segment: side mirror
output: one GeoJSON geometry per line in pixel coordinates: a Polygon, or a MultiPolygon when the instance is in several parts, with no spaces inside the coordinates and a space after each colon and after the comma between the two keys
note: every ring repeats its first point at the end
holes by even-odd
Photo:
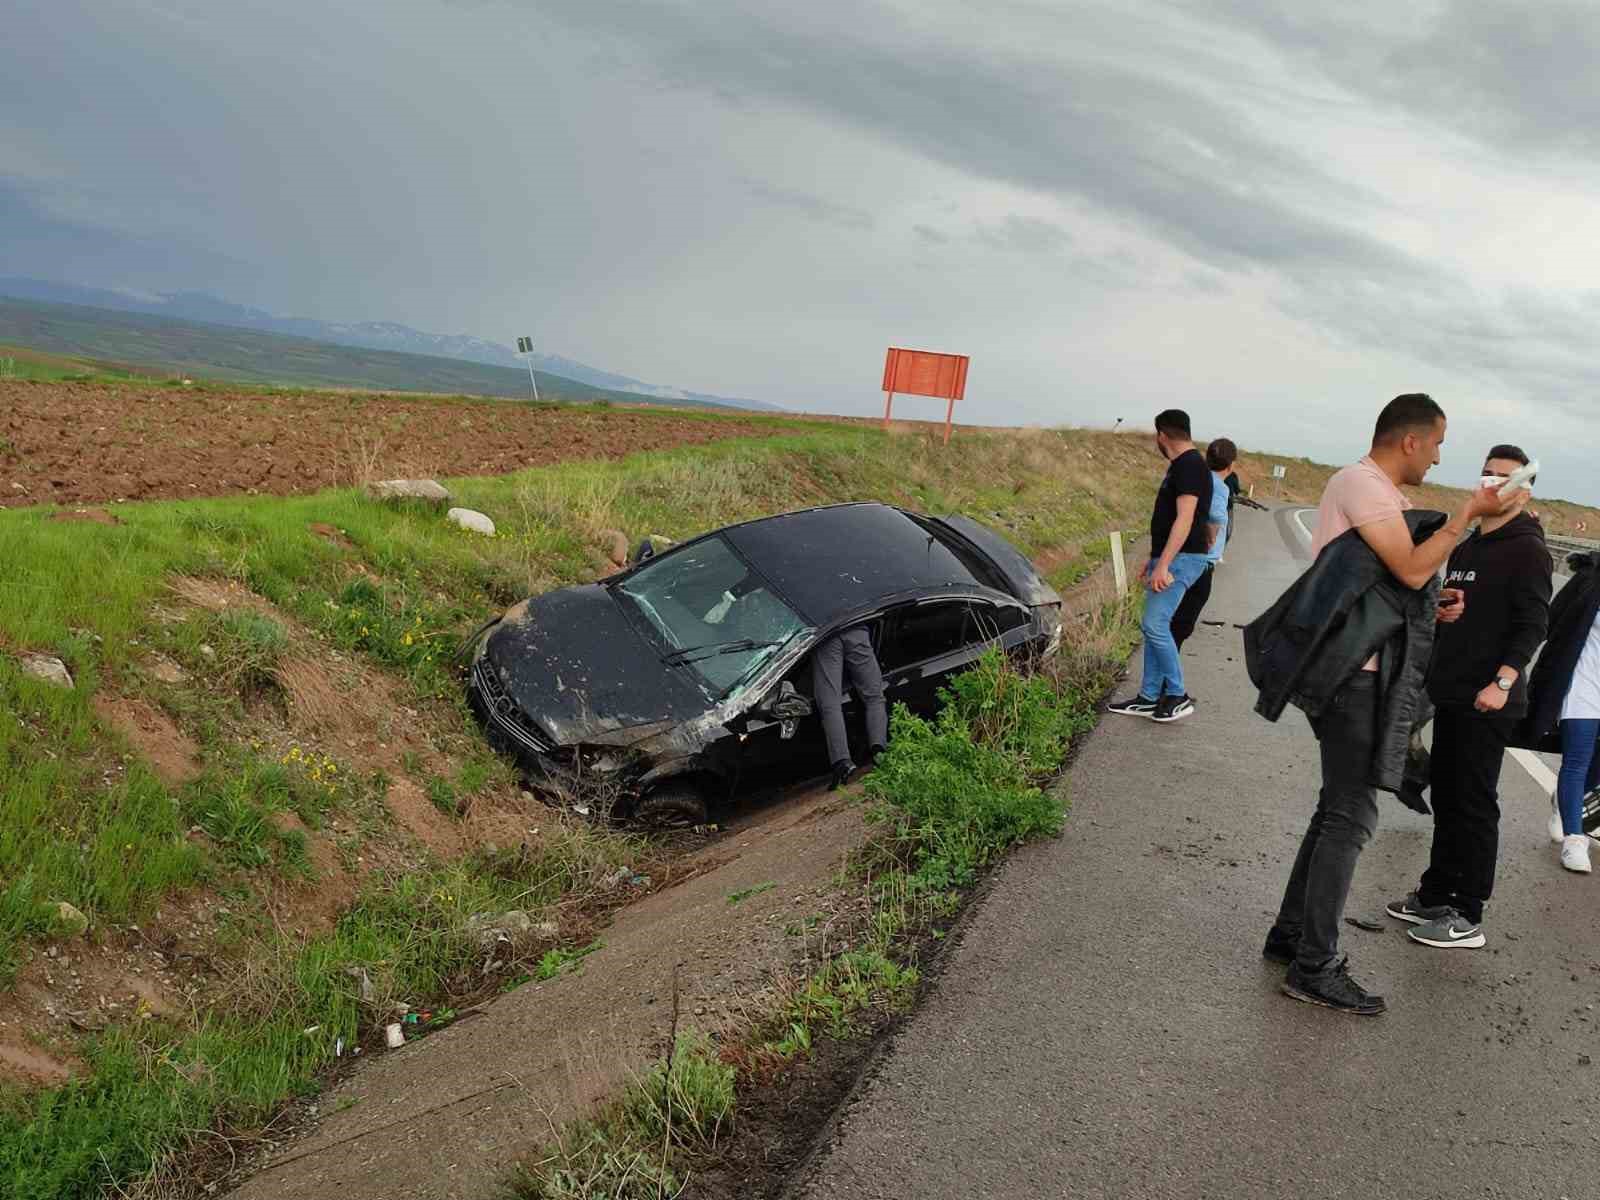
{"type": "Polygon", "coordinates": [[[783,680],[776,695],[770,695],[761,707],[766,714],[781,722],[791,722],[811,716],[814,711],[811,701],[797,692],[792,682],[783,680]]]}

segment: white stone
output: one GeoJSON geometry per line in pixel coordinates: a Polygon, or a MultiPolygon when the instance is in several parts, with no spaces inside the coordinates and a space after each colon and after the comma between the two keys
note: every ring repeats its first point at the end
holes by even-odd
{"type": "Polygon", "coordinates": [[[68,902],[62,901],[56,904],[54,913],[56,932],[65,937],[78,937],[86,933],[89,923],[87,916],[80,910],[68,902]]]}
{"type": "Polygon", "coordinates": [[[441,505],[448,503],[451,497],[447,489],[434,480],[429,479],[413,480],[398,479],[369,483],[366,490],[369,496],[382,500],[394,500],[415,499],[441,505]]]}
{"type": "Polygon", "coordinates": [[[25,653],[20,656],[20,663],[24,673],[54,685],[69,689],[74,688],[74,682],[64,662],[56,657],[33,653],[25,653]]]}
{"type": "Polygon", "coordinates": [[[486,515],[475,510],[456,507],[448,510],[445,518],[465,530],[493,537],[496,530],[494,522],[486,515]]]}

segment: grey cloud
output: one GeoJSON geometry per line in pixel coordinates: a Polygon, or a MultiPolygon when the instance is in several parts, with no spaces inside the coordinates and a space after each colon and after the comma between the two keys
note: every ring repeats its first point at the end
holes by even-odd
{"type": "Polygon", "coordinates": [[[1346,88],[1513,154],[1544,153],[1590,156],[1600,145],[1600,9],[1588,0],[1448,0],[1436,5],[1357,4],[1317,6],[1287,5],[1270,0],[1205,0],[1190,5],[1194,13],[1227,19],[1280,50],[1306,61],[1346,88]]]}
{"type": "Polygon", "coordinates": [[[820,223],[849,229],[868,230],[875,227],[876,221],[870,213],[855,207],[837,203],[803,190],[776,187],[756,181],[746,181],[746,187],[750,195],[762,202],[795,210],[820,223]]]}
{"type": "Polygon", "coordinates": [[[631,6],[539,2],[534,7],[573,26],[635,47],[664,81],[735,98],[744,109],[797,106],[851,124],[957,169],[1052,194],[1082,196],[1109,212],[1150,226],[1195,255],[1221,265],[1278,264],[1334,258],[1357,267],[1393,268],[1398,257],[1381,242],[1314,215],[1291,197],[1315,194],[1349,196],[1353,190],[1306,157],[1252,130],[1240,114],[1169,77],[1156,63],[1122,65],[1104,60],[1089,47],[1063,49],[1059,58],[994,51],[935,36],[932,24],[902,25],[884,8],[859,10],[848,38],[795,18],[787,25],[739,5],[710,3],[631,6]]]}
{"type": "MultiPolygon", "coordinates": [[[[1204,88],[1170,65],[1183,59],[1180,29],[1136,60],[1105,54],[1090,41],[1063,43],[1053,56],[940,39],[932,22],[907,25],[883,8],[856,10],[851,37],[842,37],[806,17],[760,15],[742,6],[701,0],[692,5],[611,6],[544,2],[540,10],[631,51],[671,85],[730,93],[748,110],[800,108],[851,125],[954,168],[1068,200],[1081,201],[1166,242],[1218,272],[1268,272],[1280,280],[1283,310],[1349,341],[1419,356],[1445,369],[1483,371],[1518,387],[1534,382],[1555,404],[1586,404],[1600,376],[1585,352],[1591,339],[1563,303],[1546,303],[1545,322],[1531,321],[1521,301],[1479,297],[1445,265],[1420,259],[1326,212],[1379,211],[1385,202],[1331,173],[1307,153],[1274,140],[1250,120],[1248,106],[1260,102],[1261,88],[1244,87],[1235,104],[1225,98],[1238,79],[1212,78],[1204,88]]],[[[1495,43],[1504,21],[1474,18],[1466,4],[1454,4],[1441,21],[1371,67],[1391,72],[1382,90],[1429,95],[1441,108],[1460,102],[1444,85],[1443,57],[1475,48],[1505,112],[1515,111],[1511,86],[1514,65],[1564,30],[1588,29],[1575,7],[1562,5],[1559,20],[1506,46],[1495,43]]],[[[1362,61],[1352,48],[1372,45],[1396,21],[1377,6],[1326,17],[1276,17],[1266,5],[1234,0],[1228,18],[1297,51],[1331,74],[1353,72],[1362,61]]],[[[1524,106],[1529,121],[1553,101],[1534,99],[1524,106]]]]}
{"type": "Polygon", "coordinates": [[[979,242],[990,248],[1027,254],[1048,255],[1060,252],[1072,246],[1074,240],[1069,232],[1056,223],[1042,219],[1011,214],[1000,225],[980,225],[976,236],[979,242]]]}
{"type": "Polygon", "coordinates": [[[938,245],[949,244],[953,240],[949,235],[933,227],[920,223],[912,226],[913,232],[921,239],[926,242],[938,245]]]}

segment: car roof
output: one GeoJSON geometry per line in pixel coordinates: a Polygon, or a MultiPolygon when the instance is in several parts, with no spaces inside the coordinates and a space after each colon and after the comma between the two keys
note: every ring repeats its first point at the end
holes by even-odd
{"type": "Polygon", "coordinates": [[[895,596],[952,589],[995,591],[998,580],[979,576],[940,539],[902,510],[880,503],[859,503],[816,508],[764,518],[719,531],[795,606],[809,623],[818,629],[895,596]]]}

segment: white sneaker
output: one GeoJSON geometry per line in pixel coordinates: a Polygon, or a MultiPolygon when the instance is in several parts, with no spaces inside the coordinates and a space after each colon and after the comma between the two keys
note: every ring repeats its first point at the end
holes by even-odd
{"type": "Polygon", "coordinates": [[[1560,855],[1561,865],[1568,870],[1579,873],[1590,873],[1592,869],[1589,855],[1587,834],[1563,837],[1560,855]]]}

